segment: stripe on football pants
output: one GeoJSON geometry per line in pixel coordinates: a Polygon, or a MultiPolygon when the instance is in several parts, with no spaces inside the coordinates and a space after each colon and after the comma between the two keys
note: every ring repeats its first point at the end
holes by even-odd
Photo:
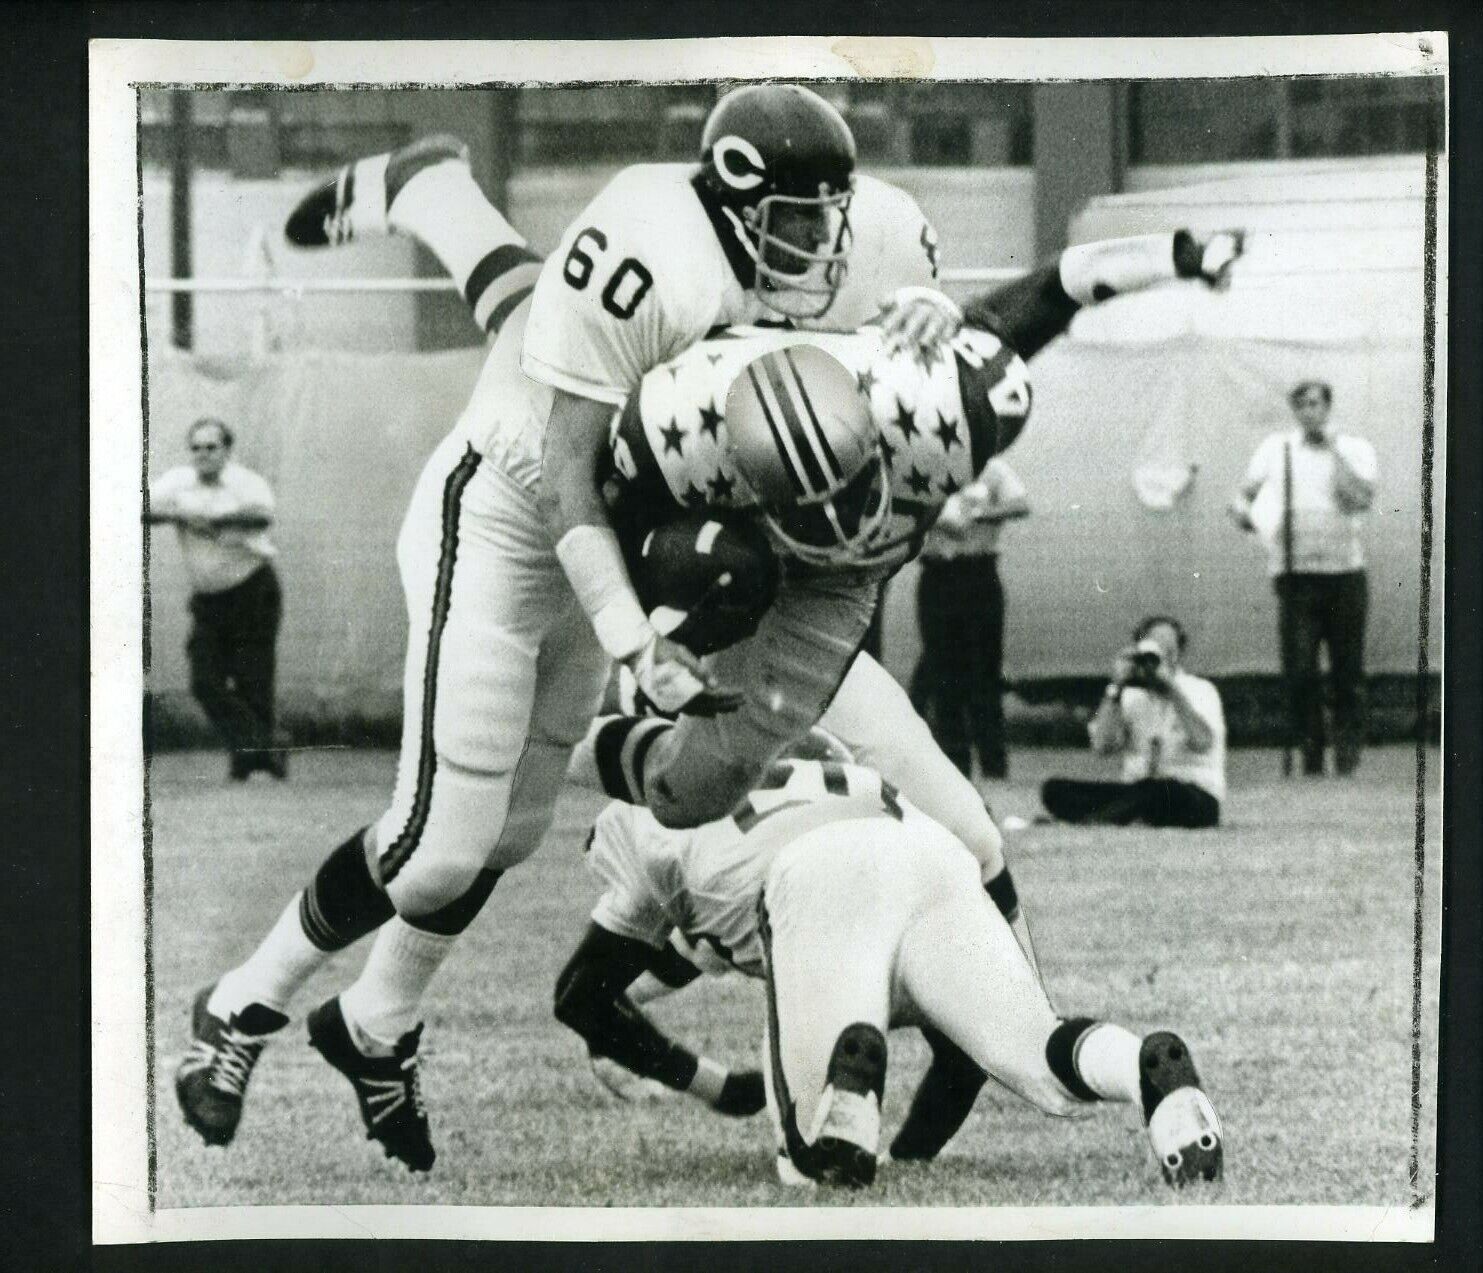
{"type": "Polygon", "coordinates": [[[765,902],[765,894],[759,893],[757,907],[758,931],[762,947],[768,1018],[768,1057],[779,1118],[788,1155],[800,1172],[813,1179],[816,1175],[812,1147],[803,1138],[797,1126],[796,1107],[788,1088],[782,1062],[776,990],[773,972],[772,935],[765,902]]]}
{"type": "Polygon", "coordinates": [[[416,788],[406,824],[378,860],[383,888],[391,883],[417,847],[427,823],[437,763],[434,730],[441,639],[448,620],[458,546],[458,528],[462,494],[478,468],[482,457],[471,445],[446,479],[443,492],[441,544],[423,678],[421,731],[416,788]]]}

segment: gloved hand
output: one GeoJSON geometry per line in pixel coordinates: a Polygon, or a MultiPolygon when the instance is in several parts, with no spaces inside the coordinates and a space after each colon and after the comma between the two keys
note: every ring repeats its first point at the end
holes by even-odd
{"type": "Polygon", "coordinates": [[[656,632],[637,652],[624,662],[633,674],[638,691],[663,714],[679,713],[707,717],[733,711],[742,703],[742,694],[732,689],[718,684],[696,656],[684,647],[656,632]]]}
{"type": "Polygon", "coordinates": [[[883,304],[883,312],[878,322],[884,334],[884,344],[887,354],[907,349],[928,349],[952,338],[963,323],[963,313],[956,303],[942,293],[928,287],[907,287],[896,290],[883,304]]]}

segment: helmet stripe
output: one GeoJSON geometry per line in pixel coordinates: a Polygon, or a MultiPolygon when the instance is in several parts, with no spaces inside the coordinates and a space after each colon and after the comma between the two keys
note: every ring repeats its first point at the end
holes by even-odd
{"type": "Polygon", "coordinates": [[[787,474],[795,489],[802,496],[810,493],[800,474],[798,458],[790,440],[778,423],[779,410],[776,401],[756,373],[756,363],[747,366],[746,371],[755,392],[765,420],[773,437],[777,453],[787,474]]]}
{"type": "Polygon", "coordinates": [[[831,447],[807,392],[805,381],[789,348],[781,351],[781,358],[791,375],[787,378],[790,389],[795,392],[795,402],[806,415],[811,427],[808,431],[809,438],[825,467],[833,476],[834,482],[838,483],[844,479],[844,472],[831,447]]]}
{"type": "MultiPolygon", "coordinates": [[[[809,494],[816,496],[824,494],[831,485],[818,455],[816,447],[812,445],[801,415],[801,406],[790,392],[779,369],[782,358],[774,352],[758,359],[793,443],[793,450],[809,488],[809,494]]],[[[816,423],[812,432],[818,432],[816,423]]]]}

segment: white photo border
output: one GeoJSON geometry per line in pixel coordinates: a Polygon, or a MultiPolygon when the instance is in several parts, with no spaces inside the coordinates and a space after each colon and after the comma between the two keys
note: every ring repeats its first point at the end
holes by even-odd
{"type": "MultiPolygon", "coordinates": [[[[444,87],[592,82],[593,53],[600,47],[604,82],[787,79],[1078,80],[1448,74],[1448,37],[1442,32],[1277,37],[984,39],[856,36],[616,41],[243,42],[98,40],[89,45],[90,505],[93,1238],[100,1243],[263,1238],[375,1237],[520,1240],[913,1239],[1212,1238],[1430,1242],[1434,1236],[1434,1204],[1417,1207],[1161,1207],[760,1209],[451,1207],[257,1207],[154,1210],[149,1184],[153,1149],[149,1105],[143,728],[143,451],[142,268],[139,229],[137,86],[444,87]]],[[[1437,385],[1446,401],[1446,235],[1439,241],[1437,385]]]]}

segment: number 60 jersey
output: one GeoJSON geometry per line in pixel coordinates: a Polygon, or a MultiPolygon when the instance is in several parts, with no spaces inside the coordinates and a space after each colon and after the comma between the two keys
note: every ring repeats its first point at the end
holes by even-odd
{"type": "Polygon", "coordinates": [[[966,327],[948,344],[929,351],[885,352],[881,330],[868,326],[849,334],[737,327],[696,346],[651,371],[612,422],[609,463],[602,473],[604,494],[620,535],[640,534],[672,517],[676,508],[743,507],[751,502],[730,458],[724,410],[731,385],[749,363],[766,353],[804,343],[826,351],[853,374],[878,430],[891,481],[891,515],[872,544],[866,564],[892,569],[913,557],[948,497],[974,480],[992,457],[1017,436],[1027,419],[1031,396],[1027,369],[1021,358],[990,331],[966,327]]]}

